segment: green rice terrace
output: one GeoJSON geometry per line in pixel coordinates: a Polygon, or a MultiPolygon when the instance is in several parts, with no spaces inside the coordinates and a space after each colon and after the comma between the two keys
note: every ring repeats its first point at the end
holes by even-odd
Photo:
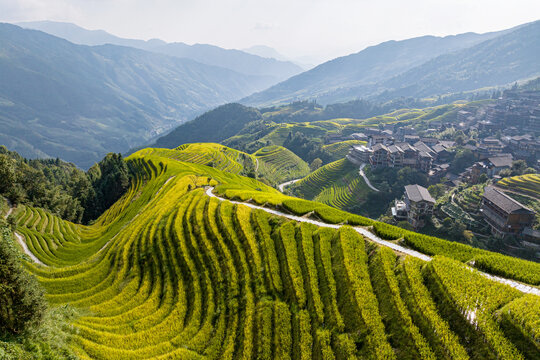
{"type": "Polygon", "coordinates": [[[370,190],[361,176],[358,174],[359,170],[358,166],[350,162],[344,158],[321,167],[293,185],[292,192],[302,198],[313,200],[341,209],[346,209],[363,202],[370,190]]]}
{"type": "Polygon", "coordinates": [[[535,198],[540,198],[540,174],[525,174],[527,175],[516,176],[502,179],[496,185],[504,190],[509,191],[520,193],[531,196],[535,198]]]}
{"type": "Polygon", "coordinates": [[[261,179],[265,179],[265,182],[274,185],[289,180],[306,176],[309,172],[309,166],[303,160],[286,148],[279,146],[270,146],[262,148],[253,154],[250,154],[240,151],[215,143],[195,143],[191,144],[185,144],[173,150],[167,149],[160,149],[154,148],[141,150],[140,154],[151,155],[157,155],[180,161],[186,161],[191,163],[210,166],[223,171],[236,174],[247,175],[261,179]]]}
{"type": "Polygon", "coordinates": [[[470,227],[477,229],[485,227],[485,225],[482,220],[482,216],[480,212],[480,207],[485,185],[480,184],[472,186],[461,191],[456,190],[451,192],[439,200],[440,209],[443,214],[455,220],[458,220],[470,227]]]}
{"type": "Polygon", "coordinates": [[[321,148],[331,155],[334,162],[345,157],[348,153],[352,146],[359,145],[364,145],[368,144],[364,141],[356,140],[347,140],[331,144],[325,145],[321,148]]]}
{"type": "MultiPolygon", "coordinates": [[[[82,359],[501,359],[540,359],[540,264],[530,262],[423,235],[341,211],[321,203],[290,197],[254,179],[238,175],[253,158],[271,157],[275,147],[254,156],[215,146],[209,156],[209,146],[198,144],[173,150],[143,149],[126,159],[138,173],[129,191],[90,227],[68,223],[38,208],[20,206],[14,210],[20,242],[28,256],[24,266],[39,279],[51,306],[72,305],[80,314],[65,331],[69,333],[71,349],[82,359]]],[[[328,180],[328,176],[344,176],[349,166],[339,161],[303,180],[302,187],[309,189],[328,180]]],[[[269,167],[281,164],[264,160],[269,167]]]]}
{"type": "Polygon", "coordinates": [[[274,146],[263,147],[253,154],[259,163],[258,170],[271,183],[277,183],[285,181],[305,177],[310,171],[308,164],[299,157],[289,150],[281,146],[272,145],[274,146]]]}

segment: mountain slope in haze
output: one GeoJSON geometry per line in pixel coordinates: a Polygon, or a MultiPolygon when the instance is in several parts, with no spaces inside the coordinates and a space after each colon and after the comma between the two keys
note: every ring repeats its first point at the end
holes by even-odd
{"type": "Polygon", "coordinates": [[[438,57],[429,61],[424,64],[386,81],[381,86],[389,92],[380,96],[381,100],[404,96],[422,97],[441,94],[468,91],[484,87],[508,84],[518,80],[531,78],[540,75],[540,20],[521,27],[514,31],[484,42],[467,49],[438,57]]]}
{"type": "Polygon", "coordinates": [[[83,167],[89,167],[106,153],[124,151],[210,108],[239,98],[253,92],[259,85],[260,77],[249,76],[226,69],[201,64],[188,59],[181,59],[131,48],[108,45],[93,47],[76,45],[64,40],[38,31],[28,30],[9,24],[0,24],[0,142],[28,157],[44,156],[59,157],[83,167]]]}
{"type": "Polygon", "coordinates": [[[39,21],[37,22],[24,22],[16,24],[23,27],[42,31],[77,44],[86,45],[98,45],[111,44],[132,47],[178,57],[188,58],[204,64],[223,67],[243,74],[260,76],[266,79],[261,89],[275,84],[303,71],[301,67],[289,61],[261,56],[238,50],[221,48],[217,46],[202,44],[189,45],[181,42],[170,43],[157,39],[148,40],[124,39],[101,30],[88,30],[71,23],[47,21],[39,21]]]}
{"type": "Polygon", "coordinates": [[[481,34],[469,33],[444,37],[426,36],[400,41],[390,41],[369,47],[357,53],[329,61],[318,66],[311,70],[295,76],[262,92],[254,94],[242,100],[242,103],[253,105],[263,105],[280,104],[303,99],[316,99],[321,103],[342,102],[367,95],[373,88],[374,84],[384,81],[422,64],[431,59],[443,54],[467,48],[489,39],[499,36],[504,32],[481,34]],[[352,88],[356,88],[354,94],[347,91],[352,88]]]}
{"type": "Polygon", "coordinates": [[[232,49],[224,49],[213,45],[201,44],[188,45],[183,43],[170,43],[154,47],[150,50],[157,52],[173,56],[192,59],[205,64],[224,67],[238,72],[250,75],[266,76],[269,79],[267,85],[269,86],[302,72],[302,68],[297,65],[290,62],[279,61],[272,58],[265,58],[238,50],[232,49]]]}
{"type": "Polygon", "coordinates": [[[158,139],[154,145],[157,147],[174,148],[185,143],[200,142],[219,142],[235,135],[248,123],[262,119],[261,115],[257,109],[248,107],[235,103],[231,103],[216,108],[190,121],[179,126],[174,130],[168,134],[158,139]]]}
{"type": "Polygon", "coordinates": [[[166,44],[165,40],[153,39],[147,41],[143,40],[122,38],[111,34],[103,30],[89,30],[72,23],[49,21],[31,21],[29,22],[20,22],[13,24],[23,28],[37,30],[47,33],[54,36],[62,38],[76,44],[92,46],[110,44],[137,48],[145,50],[149,50],[153,47],[166,44]]]}

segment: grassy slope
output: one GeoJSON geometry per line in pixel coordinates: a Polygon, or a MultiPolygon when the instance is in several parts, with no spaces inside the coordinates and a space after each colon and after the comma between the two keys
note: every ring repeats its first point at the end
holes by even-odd
{"type": "MultiPolygon", "coordinates": [[[[85,314],[72,322],[76,332],[72,346],[82,359],[201,358],[323,358],[432,358],[436,354],[488,354],[487,358],[520,358],[520,352],[539,352],[531,346],[508,337],[496,325],[497,320],[490,308],[483,311],[476,327],[468,326],[463,315],[480,303],[499,308],[522,298],[522,294],[477,275],[456,261],[440,258],[428,266],[421,262],[405,265],[407,277],[395,265],[402,262],[390,251],[374,252],[375,245],[367,242],[350,228],[322,229],[306,224],[300,225],[256,210],[206,197],[202,187],[211,184],[224,196],[269,204],[300,214],[313,212],[327,222],[369,225],[374,222],[317,203],[288,197],[257,181],[201,165],[174,160],[175,152],[147,149],[134,154],[128,158],[140,172],[130,191],[91,226],[85,227],[67,223],[39,209],[21,207],[17,212],[18,230],[27,237],[30,248],[48,268],[27,264],[28,270],[35,274],[46,290],[49,303],[56,305],[69,303],[85,314]],[[425,288],[423,276],[438,293],[433,298],[425,288]],[[444,330],[444,336],[435,335],[434,329],[444,330]],[[452,316],[443,316],[438,309],[448,311],[452,316]],[[432,312],[417,310],[419,304],[432,312]],[[461,337],[464,322],[468,333],[461,337]],[[458,273],[459,283],[451,281],[458,273]]],[[[509,323],[519,329],[524,307],[517,303],[510,307],[509,323]]],[[[528,306],[529,318],[540,317],[540,308],[528,306]]],[[[527,262],[515,260],[512,269],[529,266],[527,262]]]]}

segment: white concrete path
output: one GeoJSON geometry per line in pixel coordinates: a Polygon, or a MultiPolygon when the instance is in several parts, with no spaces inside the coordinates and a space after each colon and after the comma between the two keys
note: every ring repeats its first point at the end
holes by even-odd
{"type": "Polygon", "coordinates": [[[278,185],[278,188],[280,192],[283,192],[285,188],[286,187],[301,180],[301,177],[300,179],[296,179],[288,181],[278,185]]]}
{"type": "Polygon", "coordinates": [[[365,173],[363,170],[366,165],[364,162],[360,167],[359,169],[359,173],[362,177],[368,186],[369,187],[373,190],[377,192],[379,192],[379,190],[372,185],[369,180],[365,174],[365,173]]]}
{"type": "MultiPolygon", "coordinates": [[[[23,236],[17,233],[18,232],[13,232],[14,235],[17,241],[23,250],[25,254],[29,256],[33,262],[38,263],[36,264],[44,265],[29,249],[23,236]]],[[[14,209],[10,201],[6,199],[8,203],[9,208],[8,212],[4,215],[4,219],[7,219],[12,213],[14,209]]]]}

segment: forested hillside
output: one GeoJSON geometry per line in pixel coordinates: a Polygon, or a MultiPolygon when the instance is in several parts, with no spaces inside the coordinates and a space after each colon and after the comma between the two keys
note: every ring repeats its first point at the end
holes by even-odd
{"type": "Polygon", "coordinates": [[[7,150],[5,146],[0,146],[0,196],[6,197],[15,205],[24,204],[42,208],[66,220],[78,223],[86,223],[95,219],[121,197],[128,189],[132,175],[120,154],[110,154],[90,168],[87,172],[82,171],[73,164],[58,159],[25,159],[17,153],[7,150]]]}

